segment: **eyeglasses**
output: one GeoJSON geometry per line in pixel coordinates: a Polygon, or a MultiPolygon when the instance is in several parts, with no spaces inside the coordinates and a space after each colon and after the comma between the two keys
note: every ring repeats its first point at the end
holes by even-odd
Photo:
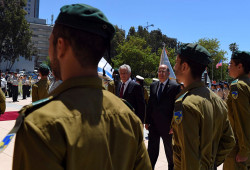
{"type": "Polygon", "coordinates": [[[159,71],[156,73],[166,73],[168,71],[159,71]]]}

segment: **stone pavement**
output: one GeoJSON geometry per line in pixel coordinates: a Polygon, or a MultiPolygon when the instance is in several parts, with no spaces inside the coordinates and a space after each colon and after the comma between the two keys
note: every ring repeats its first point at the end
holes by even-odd
{"type": "MultiPolygon", "coordinates": [[[[12,168],[12,161],[14,145],[15,138],[14,138],[4,152],[0,154],[0,170],[11,170],[12,168]]],[[[26,99],[27,100],[21,100],[21,96],[18,97],[19,102],[15,102],[13,103],[11,98],[6,98],[6,111],[17,111],[21,109],[22,107],[23,106],[31,103],[31,97],[26,99]]],[[[165,154],[164,147],[162,141],[160,143],[160,151],[158,160],[156,164],[155,170],[167,170],[168,166],[165,154]]],[[[0,121],[0,140],[2,140],[5,136],[13,127],[15,123],[15,121],[0,121]]],[[[147,136],[148,133],[145,129],[144,131],[144,135],[147,136]]],[[[222,170],[222,166],[221,165],[218,169],[218,170],[222,170]]],[[[148,142],[146,139],[145,141],[146,147],[148,142]]]]}

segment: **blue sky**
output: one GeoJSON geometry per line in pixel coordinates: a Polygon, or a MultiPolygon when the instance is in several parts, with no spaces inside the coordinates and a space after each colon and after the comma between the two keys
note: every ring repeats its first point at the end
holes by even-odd
{"type": "Polygon", "coordinates": [[[91,5],[102,10],[112,24],[117,25],[127,32],[131,26],[138,27],[138,25],[146,26],[147,24],[154,24],[154,27],[150,27],[149,31],[159,28],[164,35],[165,33],[168,37],[177,38],[177,40],[185,43],[198,41],[201,38],[217,38],[220,42],[220,48],[228,52],[229,53],[225,56],[230,59],[231,53],[229,49],[229,44],[236,42],[239,46],[239,50],[243,50],[250,51],[250,0],[94,0],[47,0],[40,0],[40,8],[39,17],[47,20],[49,25],[51,22],[51,15],[53,14],[55,20],[62,6],[68,4],[79,3],[83,3],[91,5]]]}

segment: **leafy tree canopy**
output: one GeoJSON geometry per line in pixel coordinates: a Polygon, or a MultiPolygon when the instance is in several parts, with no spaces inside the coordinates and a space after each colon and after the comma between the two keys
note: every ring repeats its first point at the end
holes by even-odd
{"type": "Polygon", "coordinates": [[[127,64],[131,66],[132,72],[132,76],[140,75],[144,77],[150,77],[155,75],[156,68],[158,67],[160,57],[155,54],[156,53],[151,53],[151,49],[147,44],[145,39],[138,37],[134,36],[130,36],[129,40],[119,45],[117,50],[118,54],[113,60],[115,67],[118,68],[123,64],[127,64]]]}
{"type": "Polygon", "coordinates": [[[228,73],[227,72],[227,68],[228,66],[226,62],[225,64],[226,58],[224,57],[227,52],[223,50],[220,49],[220,42],[215,38],[216,39],[201,38],[203,39],[199,39],[197,43],[201,45],[207,49],[210,53],[213,61],[207,68],[209,76],[211,80],[217,80],[215,81],[225,80],[226,77],[228,73]],[[220,66],[217,70],[216,65],[221,59],[223,63],[222,67],[222,71],[220,66]],[[222,74],[220,73],[222,72],[222,74]]]}
{"type": "Polygon", "coordinates": [[[0,35],[0,61],[9,61],[9,64],[6,69],[11,69],[11,68],[16,60],[17,59],[21,56],[25,57],[27,59],[31,59],[31,57],[35,52],[35,50],[31,41],[31,37],[32,33],[29,29],[29,25],[25,19],[26,12],[22,9],[26,4],[26,0],[15,1],[17,0],[2,0],[2,2],[0,6],[0,26],[1,30],[0,35]]]}

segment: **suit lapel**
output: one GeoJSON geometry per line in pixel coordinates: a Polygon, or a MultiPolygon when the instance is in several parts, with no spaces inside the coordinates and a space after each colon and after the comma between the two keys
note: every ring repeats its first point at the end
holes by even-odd
{"type": "Polygon", "coordinates": [[[119,98],[121,85],[123,83],[119,82],[116,90],[116,94],[119,98]]]}
{"type": "Polygon", "coordinates": [[[158,88],[160,83],[158,82],[157,82],[154,87],[153,90],[153,94],[157,95],[156,96],[156,98],[158,94],[157,93],[158,88]]]}
{"type": "Polygon", "coordinates": [[[165,86],[164,87],[164,88],[161,95],[160,99],[161,101],[161,98],[165,96],[168,92],[170,85],[169,81],[171,80],[169,78],[165,86]]]}
{"type": "Polygon", "coordinates": [[[128,93],[130,93],[133,88],[134,84],[133,84],[132,80],[131,80],[128,85],[124,93],[123,98],[125,98],[126,97],[128,93]]]}

